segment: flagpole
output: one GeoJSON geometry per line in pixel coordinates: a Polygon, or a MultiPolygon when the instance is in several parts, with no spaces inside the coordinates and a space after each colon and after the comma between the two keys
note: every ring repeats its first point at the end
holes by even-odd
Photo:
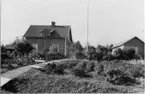
{"type": "Polygon", "coordinates": [[[89,0],[87,0],[87,53],[88,51],[88,46],[89,46],[88,42],[89,30],[89,0]]]}

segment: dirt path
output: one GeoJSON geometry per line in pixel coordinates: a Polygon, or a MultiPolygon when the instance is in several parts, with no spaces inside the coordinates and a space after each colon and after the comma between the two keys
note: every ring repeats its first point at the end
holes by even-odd
{"type": "Polygon", "coordinates": [[[1,86],[2,86],[12,79],[15,78],[21,74],[26,72],[32,68],[39,68],[46,65],[46,64],[54,62],[58,62],[64,60],[68,60],[66,59],[63,59],[59,60],[55,60],[42,63],[33,65],[26,66],[15,69],[2,74],[1,75],[0,79],[1,77],[1,86]]]}
{"type": "Polygon", "coordinates": [[[26,67],[21,67],[7,72],[0,75],[3,77],[10,78],[14,78],[23,73],[26,72],[31,69],[31,66],[24,66],[26,67]]]}

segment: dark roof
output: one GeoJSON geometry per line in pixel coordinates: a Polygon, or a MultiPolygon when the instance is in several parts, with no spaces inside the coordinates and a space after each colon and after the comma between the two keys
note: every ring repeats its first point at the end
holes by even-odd
{"type": "Polygon", "coordinates": [[[64,38],[68,37],[71,31],[71,30],[70,26],[56,26],[52,27],[51,25],[31,25],[28,29],[24,36],[25,37],[45,37],[41,35],[41,31],[46,30],[44,31],[49,31],[49,32],[54,29],[60,36],[64,38]]]}
{"type": "Polygon", "coordinates": [[[142,40],[135,36],[136,37],[133,37],[127,40],[121,42],[113,46],[115,47],[112,48],[116,48],[119,47],[132,40],[132,39],[136,39],[135,38],[139,40],[143,43],[144,43],[142,40]]]}

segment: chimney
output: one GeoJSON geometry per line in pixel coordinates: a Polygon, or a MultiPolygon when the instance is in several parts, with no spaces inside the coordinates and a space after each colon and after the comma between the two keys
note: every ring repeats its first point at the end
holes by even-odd
{"type": "Polygon", "coordinates": [[[53,20],[51,23],[52,27],[55,27],[55,22],[53,20]]]}

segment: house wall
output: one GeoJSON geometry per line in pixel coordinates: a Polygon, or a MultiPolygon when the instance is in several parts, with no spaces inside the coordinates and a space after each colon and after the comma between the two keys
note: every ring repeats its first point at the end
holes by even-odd
{"type": "Polygon", "coordinates": [[[50,38],[52,39],[48,38],[47,39],[45,38],[26,38],[27,41],[32,44],[38,44],[38,52],[42,52],[46,47],[49,48],[51,48],[49,47],[53,44],[59,44],[59,51],[60,53],[65,55],[65,39],[63,38],[56,39],[50,38]]]}
{"type": "Polygon", "coordinates": [[[133,47],[137,47],[138,49],[138,50],[137,54],[142,56],[143,58],[144,56],[144,43],[139,40],[135,38],[130,41],[124,44],[124,48],[128,48],[131,47],[129,48],[133,47]]]}

